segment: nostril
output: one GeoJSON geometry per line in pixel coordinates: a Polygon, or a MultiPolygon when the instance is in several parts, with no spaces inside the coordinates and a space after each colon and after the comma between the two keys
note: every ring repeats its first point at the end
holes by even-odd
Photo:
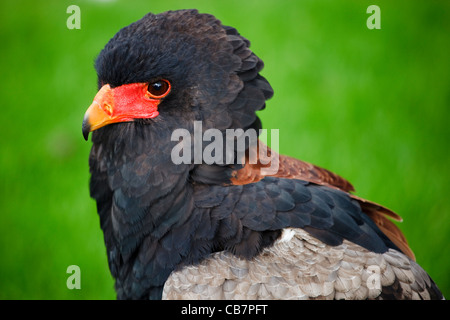
{"type": "Polygon", "coordinates": [[[112,116],[113,110],[112,106],[106,103],[103,106],[103,110],[110,116],[112,116]]]}

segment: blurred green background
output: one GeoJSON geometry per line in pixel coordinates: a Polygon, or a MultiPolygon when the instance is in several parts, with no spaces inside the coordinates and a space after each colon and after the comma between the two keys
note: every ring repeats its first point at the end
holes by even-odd
{"type": "Polygon", "coordinates": [[[405,219],[400,225],[419,261],[446,295],[450,296],[449,144],[450,134],[450,1],[317,1],[241,1],[150,1],[19,1],[7,0],[0,3],[0,98],[1,104],[0,147],[0,299],[114,299],[113,281],[110,274],[95,204],[88,194],[88,155],[91,143],[83,140],[81,126],[83,115],[96,93],[96,76],[92,63],[106,42],[121,28],[140,18],[147,12],[157,13],[171,9],[194,8],[216,15],[225,24],[234,26],[252,42],[252,50],[266,62],[263,72],[275,89],[275,96],[259,114],[266,128],[280,129],[280,151],[327,168],[349,179],[356,187],[358,195],[385,205],[400,214],[405,219]],[[66,26],[67,6],[77,4],[81,10],[81,30],[69,30],[66,26]],[[67,267],[74,264],[81,268],[81,290],[70,290],[66,288],[67,267]],[[376,3],[381,9],[381,30],[368,30],[366,7],[376,3]]]}

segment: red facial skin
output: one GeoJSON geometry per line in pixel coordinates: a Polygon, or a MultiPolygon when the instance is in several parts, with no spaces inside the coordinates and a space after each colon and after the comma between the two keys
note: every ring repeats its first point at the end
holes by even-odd
{"type": "Polygon", "coordinates": [[[161,101],[170,91],[170,83],[164,80],[168,86],[167,90],[157,97],[148,91],[149,83],[138,83],[126,84],[112,89],[109,84],[104,85],[98,92],[95,97],[93,102],[86,112],[83,122],[83,134],[86,139],[90,132],[112,123],[135,121],[133,119],[145,119],[154,118],[159,115],[158,106],[161,101]]]}

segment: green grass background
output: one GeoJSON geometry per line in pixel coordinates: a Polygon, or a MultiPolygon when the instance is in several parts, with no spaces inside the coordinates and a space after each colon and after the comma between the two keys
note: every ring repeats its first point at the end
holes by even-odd
{"type": "Polygon", "coordinates": [[[96,77],[92,62],[106,42],[122,27],[140,18],[149,11],[156,13],[171,9],[194,8],[216,15],[225,24],[234,26],[252,42],[252,48],[265,62],[263,73],[272,84],[276,94],[260,114],[265,128],[280,129],[280,152],[323,166],[347,178],[355,185],[358,195],[385,205],[400,214],[405,220],[400,226],[409,240],[419,262],[430,274],[446,295],[450,296],[449,204],[450,74],[450,3],[446,1],[334,1],[330,0],[278,1],[170,1],[19,1],[7,0],[0,3],[0,288],[0,299],[114,299],[113,281],[108,269],[103,239],[95,206],[88,193],[88,153],[92,142],[83,141],[81,133],[82,117],[96,92],[96,77]],[[381,30],[370,30],[366,27],[367,7],[375,3],[381,7],[381,30]],[[81,8],[81,30],[68,30],[66,7],[75,3],[81,8]],[[81,290],[67,290],[67,267],[73,264],[81,267],[81,290]]]}

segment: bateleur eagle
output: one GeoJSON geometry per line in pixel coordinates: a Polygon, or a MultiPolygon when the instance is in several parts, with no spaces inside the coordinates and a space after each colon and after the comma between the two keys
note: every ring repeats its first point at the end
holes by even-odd
{"type": "Polygon", "coordinates": [[[106,45],[95,61],[99,91],[84,117],[82,129],[86,141],[91,130],[93,144],[89,158],[90,174],[90,194],[96,201],[107,252],[109,267],[113,276],[118,299],[442,299],[442,295],[430,277],[416,262],[403,234],[389,218],[400,220],[399,216],[384,207],[353,195],[353,186],[340,176],[314,165],[270,151],[265,155],[278,163],[278,171],[266,174],[262,169],[268,166],[266,159],[249,160],[260,149],[246,139],[243,153],[233,147],[231,161],[197,162],[195,152],[202,152],[207,146],[206,141],[192,148],[191,162],[173,163],[172,152],[182,139],[173,139],[173,131],[182,128],[193,135],[196,121],[201,123],[201,133],[214,128],[225,137],[226,129],[260,130],[261,124],[255,112],[264,108],[273,91],[266,79],[260,75],[264,63],[249,48],[250,42],[233,27],[225,26],[213,16],[192,9],[146,15],[140,20],[120,30],[106,45]]]}

